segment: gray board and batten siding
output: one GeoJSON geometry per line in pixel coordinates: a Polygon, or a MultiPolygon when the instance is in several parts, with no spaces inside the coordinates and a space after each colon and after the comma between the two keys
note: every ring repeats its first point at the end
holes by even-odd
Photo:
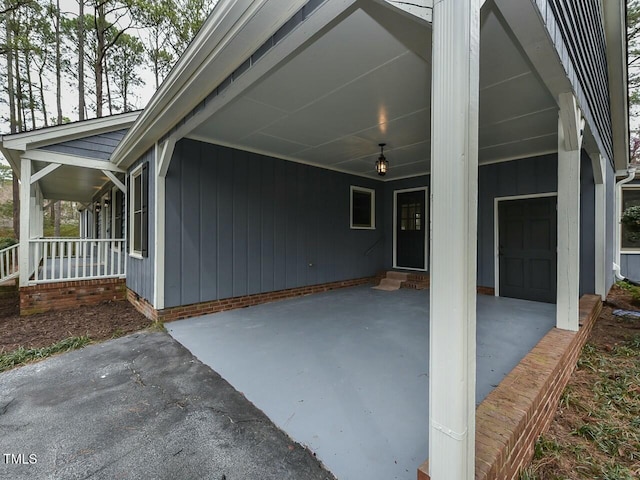
{"type": "Polygon", "coordinates": [[[637,282],[640,281],[640,254],[628,254],[622,253],[620,263],[621,261],[621,274],[625,277],[637,282]]]}
{"type": "MultiPolygon", "coordinates": [[[[557,192],[557,154],[552,154],[533,158],[487,165],[479,167],[478,222],[478,286],[495,287],[495,246],[494,242],[495,228],[495,198],[557,192]]],[[[582,151],[580,175],[581,179],[580,205],[581,209],[580,220],[580,294],[593,293],[595,289],[595,267],[594,263],[595,237],[594,215],[595,211],[595,190],[591,162],[588,156],[582,151]]]]}
{"type": "Polygon", "coordinates": [[[537,6],[575,92],[586,119],[593,127],[593,133],[601,150],[611,163],[613,162],[613,142],[609,96],[608,67],[606,53],[606,42],[603,21],[603,14],[600,0],[534,0],[537,6]]]}
{"type": "MultiPolygon", "coordinates": [[[[385,183],[215,145],[184,139],[177,143],[166,179],[166,201],[165,307],[169,307],[369,276],[392,267],[393,190],[430,186],[430,175],[385,183]],[[376,190],[376,230],[354,230],[349,227],[350,185],[372,188],[376,190]]],[[[557,192],[557,155],[538,157],[482,166],[479,170],[478,285],[494,288],[494,199],[498,197],[557,192]]],[[[590,159],[583,153],[581,169],[581,293],[594,292],[595,277],[593,261],[594,241],[594,187],[590,159]]],[[[144,297],[150,299],[153,286],[149,281],[144,297]]]]}
{"type": "Polygon", "coordinates": [[[112,153],[125,135],[129,129],[122,129],[116,131],[95,135],[85,137],[56,144],[43,147],[40,149],[59,153],[74,155],[101,160],[109,161],[112,153]]]}
{"type": "MultiPolygon", "coordinates": [[[[130,168],[127,177],[127,191],[130,191],[130,173],[143,163],[148,162],[148,193],[149,197],[148,206],[148,256],[141,258],[137,258],[127,254],[127,272],[126,281],[127,287],[152,303],[154,299],[154,282],[155,272],[154,268],[155,242],[154,223],[156,203],[152,196],[155,190],[155,151],[153,148],[148,151],[135,163],[130,168]]],[[[128,202],[126,202],[127,221],[129,221],[129,211],[128,202]]],[[[171,244],[167,244],[167,250],[171,255],[171,244]]],[[[129,246],[127,242],[127,250],[129,250],[129,246]]]]}
{"type": "MultiPolygon", "coordinates": [[[[478,248],[477,285],[491,288],[495,287],[494,219],[495,198],[557,192],[557,154],[479,166],[478,182],[478,248]]],[[[594,224],[595,194],[591,161],[583,151],[581,167],[581,244],[580,289],[581,293],[593,293],[595,286],[595,272],[593,262],[595,245],[594,240],[595,235],[594,224]]],[[[384,255],[385,269],[392,269],[393,204],[393,191],[428,186],[431,197],[431,188],[430,174],[384,183],[385,198],[384,213],[386,246],[384,255]]],[[[609,258],[612,258],[612,248],[608,248],[609,258]]],[[[612,279],[608,279],[608,285],[612,284],[612,279]]]]}
{"type": "Polygon", "coordinates": [[[382,216],[383,184],[377,181],[225,147],[184,139],[177,142],[166,178],[166,211],[165,306],[169,307],[337,281],[373,276],[383,267],[383,220],[382,216]],[[376,189],[376,230],[362,230],[350,228],[350,185],[376,189]]]}

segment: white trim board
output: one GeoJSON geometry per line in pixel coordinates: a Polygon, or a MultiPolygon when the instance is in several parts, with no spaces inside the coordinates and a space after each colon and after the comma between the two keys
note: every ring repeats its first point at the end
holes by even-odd
{"type": "Polygon", "coordinates": [[[41,150],[30,150],[21,154],[21,158],[41,162],[46,162],[50,164],[60,164],[100,170],[107,170],[113,172],[126,173],[124,170],[112,164],[111,162],[92,158],[41,150]]]}
{"type": "Polygon", "coordinates": [[[60,143],[128,128],[132,125],[139,115],[141,111],[137,111],[127,113],[92,119],[54,126],[39,129],[15,134],[3,135],[0,139],[6,149],[20,150],[24,151],[48,145],[60,143]]]}
{"type": "Polygon", "coordinates": [[[430,221],[431,217],[430,212],[430,205],[428,193],[428,186],[420,187],[394,190],[393,195],[393,210],[392,214],[393,218],[393,232],[392,253],[393,257],[392,264],[392,268],[397,269],[426,272],[429,270],[429,239],[430,221]],[[425,213],[425,218],[423,220],[425,239],[425,254],[424,269],[404,267],[397,265],[397,193],[406,193],[414,191],[424,191],[425,213]]]}
{"type": "Polygon", "coordinates": [[[616,223],[616,227],[618,231],[617,239],[619,244],[618,247],[621,255],[635,255],[640,254],[640,248],[634,248],[626,250],[622,247],[622,226],[621,219],[623,211],[623,196],[625,190],[640,190],[640,184],[628,183],[619,187],[619,194],[620,196],[618,204],[618,209],[614,213],[614,220],[616,223]]]}
{"type": "Polygon", "coordinates": [[[530,194],[518,195],[499,197],[494,197],[494,296],[500,296],[499,288],[500,284],[499,277],[499,210],[499,202],[503,201],[550,197],[554,196],[557,197],[557,192],[546,192],[548,193],[530,194]]]}

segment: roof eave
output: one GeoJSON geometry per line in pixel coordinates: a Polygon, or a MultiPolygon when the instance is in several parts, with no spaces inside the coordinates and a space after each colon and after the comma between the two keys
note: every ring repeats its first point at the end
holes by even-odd
{"type": "Polygon", "coordinates": [[[609,90],[611,109],[611,117],[613,140],[614,163],[617,170],[626,170],[630,162],[629,149],[629,113],[628,90],[627,53],[626,28],[626,3],[622,0],[617,1],[603,2],[605,32],[607,44],[607,51],[609,82],[609,90]]]}
{"type": "Polygon", "coordinates": [[[140,113],[139,111],[121,114],[48,127],[30,131],[11,134],[2,136],[2,145],[4,149],[18,151],[23,151],[72,140],[90,135],[96,135],[130,127],[135,121],[140,113]]]}
{"type": "Polygon", "coordinates": [[[202,85],[215,86],[226,78],[296,12],[305,4],[307,0],[292,0],[288,2],[270,2],[270,7],[266,13],[262,8],[269,0],[220,0],[198,34],[177,63],[135,123],[113,153],[112,160],[116,165],[127,168],[183,118],[191,112],[210,93],[209,88],[202,88],[202,85]],[[242,41],[233,41],[242,35],[242,41]],[[215,70],[210,67],[215,62],[215,70]],[[251,28],[246,28],[252,22],[251,28]]]}

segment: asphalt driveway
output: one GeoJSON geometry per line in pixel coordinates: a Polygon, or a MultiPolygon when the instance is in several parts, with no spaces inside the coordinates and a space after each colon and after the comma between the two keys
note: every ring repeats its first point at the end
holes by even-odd
{"type": "Polygon", "coordinates": [[[165,333],[142,332],[79,350],[0,374],[0,479],[83,479],[88,478],[123,479],[271,479],[322,480],[334,478],[310,452],[286,436],[259,410],[218,375],[165,333]]]}

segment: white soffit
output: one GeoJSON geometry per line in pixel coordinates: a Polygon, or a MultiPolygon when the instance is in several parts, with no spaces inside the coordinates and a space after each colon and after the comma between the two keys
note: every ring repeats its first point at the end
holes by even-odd
{"type": "MultiPolygon", "coordinates": [[[[109,181],[108,177],[100,170],[76,167],[67,165],[62,165],[39,182],[41,187],[44,198],[54,200],[62,200],[84,202],[90,202],[95,194],[109,181]]],[[[33,174],[49,165],[44,162],[33,162],[33,174]]]]}
{"type": "MultiPolygon", "coordinates": [[[[430,170],[430,64],[423,53],[418,55],[408,48],[395,22],[391,32],[384,28],[363,9],[358,9],[308,46],[276,67],[190,133],[188,137],[379,179],[372,168],[379,151],[378,143],[387,143],[385,154],[390,162],[387,180],[426,173],[430,170]]],[[[557,146],[557,106],[494,9],[493,3],[486,3],[481,32],[480,105],[480,162],[486,163],[553,152],[557,146]]],[[[423,43],[430,42],[431,32],[425,25],[423,43]]],[[[414,30],[416,21],[405,18],[414,30]]]]}

